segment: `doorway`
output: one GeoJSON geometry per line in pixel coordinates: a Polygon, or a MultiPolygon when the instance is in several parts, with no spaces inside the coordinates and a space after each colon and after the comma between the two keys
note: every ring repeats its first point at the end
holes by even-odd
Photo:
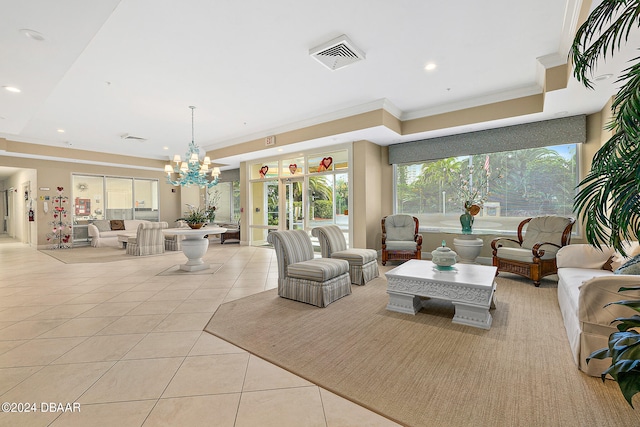
{"type": "Polygon", "coordinates": [[[283,182],[285,193],[284,203],[285,205],[283,211],[285,213],[287,230],[304,230],[305,228],[304,214],[305,210],[305,204],[303,194],[303,190],[304,178],[298,178],[294,179],[288,178],[283,180],[283,182]]]}

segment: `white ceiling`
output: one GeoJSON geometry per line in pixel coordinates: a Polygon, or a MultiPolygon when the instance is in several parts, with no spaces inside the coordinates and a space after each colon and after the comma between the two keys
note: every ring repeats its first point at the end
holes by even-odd
{"type": "MultiPolygon", "coordinates": [[[[23,90],[18,94],[0,90],[0,137],[11,140],[157,159],[184,153],[191,138],[191,105],[195,105],[195,142],[203,149],[210,150],[329,119],[386,106],[404,120],[541,92],[537,78],[538,58],[551,56],[561,62],[566,58],[580,0],[556,0],[518,1],[508,0],[441,2],[418,0],[326,0],[319,2],[276,0],[213,1],[209,0],[57,0],[0,0],[0,86],[15,86],[23,90]],[[345,33],[367,55],[365,60],[332,72],[309,56],[309,49],[345,33]],[[32,40],[21,32],[24,28],[42,33],[44,41],[32,40]],[[147,138],[142,142],[122,140],[124,134],[147,138]],[[427,73],[423,67],[433,61],[438,67],[427,73]]],[[[322,141],[310,141],[286,150],[366,139],[382,145],[514,124],[599,111],[615,90],[615,78],[597,83],[595,91],[588,91],[571,79],[568,89],[547,93],[543,113],[476,125],[401,136],[382,126],[347,135],[334,135],[322,141]]],[[[630,48],[597,72],[618,72],[633,54],[630,48]]],[[[265,156],[265,151],[221,160],[233,167],[241,160],[265,156]]]]}

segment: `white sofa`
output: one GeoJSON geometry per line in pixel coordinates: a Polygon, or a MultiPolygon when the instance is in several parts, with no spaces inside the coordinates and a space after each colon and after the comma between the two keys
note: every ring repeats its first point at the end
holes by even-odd
{"type": "Polygon", "coordinates": [[[587,366],[586,359],[593,351],[607,347],[609,335],[617,330],[616,325],[611,323],[615,318],[632,316],[635,312],[629,308],[615,304],[604,308],[607,303],[628,299],[640,299],[640,292],[632,291],[618,293],[619,287],[640,285],[640,276],[615,274],[611,271],[602,268],[607,264],[611,264],[611,258],[614,257],[613,271],[625,261],[609,247],[602,247],[602,251],[587,244],[576,244],[563,247],[557,252],[558,279],[558,300],[574,361],[581,371],[593,376],[599,376],[608,368],[610,360],[591,360],[587,366]]]}
{"type": "Polygon", "coordinates": [[[91,239],[91,246],[96,247],[118,247],[122,244],[118,240],[118,235],[127,233],[134,235],[136,234],[138,225],[142,223],[146,223],[151,222],[146,220],[124,220],[125,230],[111,230],[110,220],[97,220],[88,225],[88,234],[91,239]]]}

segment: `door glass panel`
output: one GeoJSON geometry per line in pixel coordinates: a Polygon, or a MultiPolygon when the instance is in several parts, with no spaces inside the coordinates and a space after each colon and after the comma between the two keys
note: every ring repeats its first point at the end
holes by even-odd
{"type": "Polygon", "coordinates": [[[154,180],[134,179],[135,205],[135,219],[154,221],[159,221],[158,181],[154,180]]]}
{"type": "Polygon", "coordinates": [[[308,190],[309,202],[309,227],[312,228],[318,226],[330,224],[334,224],[334,193],[333,189],[334,175],[317,175],[309,177],[309,186],[308,190]]]}
{"type": "Polygon", "coordinates": [[[106,180],[106,219],[133,219],[133,180],[129,178],[119,178],[107,177],[106,180]]]}
{"type": "Polygon", "coordinates": [[[285,181],[285,188],[286,193],[285,198],[285,210],[287,225],[287,229],[292,230],[304,230],[303,201],[302,193],[303,181],[301,180],[297,180],[295,181],[285,181]]]}

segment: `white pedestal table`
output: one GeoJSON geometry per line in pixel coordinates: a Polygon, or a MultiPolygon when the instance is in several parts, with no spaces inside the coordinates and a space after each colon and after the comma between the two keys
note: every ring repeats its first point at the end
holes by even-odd
{"type": "Polygon", "coordinates": [[[187,257],[187,262],[179,267],[180,270],[192,272],[210,268],[209,264],[204,263],[203,258],[207,251],[209,243],[209,240],[203,237],[210,234],[220,234],[226,232],[226,228],[218,227],[211,227],[207,226],[199,229],[183,228],[162,229],[163,233],[169,235],[182,235],[184,238],[181,243],[183,254],[187,257]]]}
{"type": "Polygon", "coordinates": [[[414,315],[423,307],[421,297],[435,298],[451,301],[455,307],[455,314],[452,322],[485,329],[489,329],[492,322],[492,317],[489,310],[495,308],[494,297],[496,287],[495,276],[497,267],[472,264],[455,264],[452,270],[446,271],[438,270],[431,261],[421,260],[410,260],[386,273],[388,285],[389,302],[387,306],[387,310],[414,315]]]}

